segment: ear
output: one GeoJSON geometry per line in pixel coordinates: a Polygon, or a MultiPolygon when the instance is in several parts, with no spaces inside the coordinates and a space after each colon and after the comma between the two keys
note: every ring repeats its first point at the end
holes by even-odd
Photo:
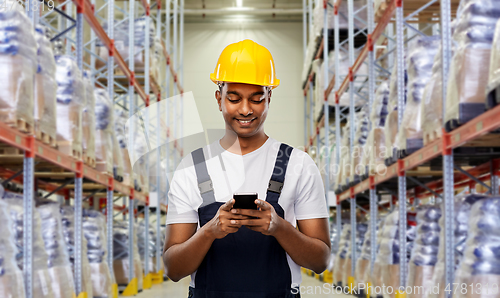
{"type": "Polygon", "coordinates": [[[218,89],[216,92],[215,90],[215,97],[218,103],[219,109],[221,111],[222,111],[221,100],[221,93],[218,89]]]}
{"type": "Polygon", "coordinates": [[[271,100],[272,92],[272,90],[269,90],[268,100],[268,104],[270,104],[271,100]]]}

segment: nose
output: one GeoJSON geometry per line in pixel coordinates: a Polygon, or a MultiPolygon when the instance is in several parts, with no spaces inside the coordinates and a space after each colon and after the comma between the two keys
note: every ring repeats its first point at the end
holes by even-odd
{"type": "Polygon", "coordinates": [[[245,100],[242,100],[239,109],[239,114],[245,117],[250,115],[253,114],[253,111],[249,102],[246,98],[245,100]]]}

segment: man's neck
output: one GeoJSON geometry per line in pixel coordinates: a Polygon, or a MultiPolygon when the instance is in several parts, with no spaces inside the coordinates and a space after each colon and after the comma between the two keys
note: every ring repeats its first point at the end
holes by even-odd
{"type": "Polygon", "coordinates": [[[244,155],[254,151],[261,147],[265,143],[269,137],[263,132],[250,137],[239,137],[232,132],[225,131],[227,132],[220,141],[220,145],[226,150],[232,153],[237,154],[244,155]]]}

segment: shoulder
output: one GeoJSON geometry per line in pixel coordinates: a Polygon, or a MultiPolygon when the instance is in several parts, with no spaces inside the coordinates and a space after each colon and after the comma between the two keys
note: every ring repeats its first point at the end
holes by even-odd
{"type": "Polygon", "coordinates": [[[300,149],[278,141],[271,139],[271,146],[277,155],[279,150],[282,145],[286,145],[289,149],[284,152],[284,154],[289,154],[289,158],[287,170],[287,175],[303,175],[304,173],[315,174],[319,171],[316,164],[309,154],[300,149]]]}

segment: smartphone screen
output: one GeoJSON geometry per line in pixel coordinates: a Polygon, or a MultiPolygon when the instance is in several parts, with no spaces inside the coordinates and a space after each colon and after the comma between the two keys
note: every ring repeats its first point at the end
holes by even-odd
{"type": "Polygon", "coordinates": [[[235,202],[233,206],[234,209],[253,209],[257,210],[258,208],[256,204],[255,205],[255,200],[259,198],[257,193],[235,193],[233,196],[235,202]]]}

